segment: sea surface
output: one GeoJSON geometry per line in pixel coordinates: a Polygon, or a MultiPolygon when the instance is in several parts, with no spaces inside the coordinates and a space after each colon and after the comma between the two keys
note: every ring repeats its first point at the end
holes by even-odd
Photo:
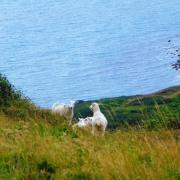
{"type": "Polygon", "coordinates": [[[173,70],[171,67],[176,58],[173,54],[176,48],[180,47],[180,0],[111,0],[107,1],[93,0],[88,1],[84,0],[7,0],[1,0],[0,5],[0,72],[6,75],[11,82],[35,103],[43,107],[50,107],[55,101],[66,102],[70,100],[85,100],[126,95],[144,94],[156,91],[171,86],[180,84],[180,71],[173,70]]]}

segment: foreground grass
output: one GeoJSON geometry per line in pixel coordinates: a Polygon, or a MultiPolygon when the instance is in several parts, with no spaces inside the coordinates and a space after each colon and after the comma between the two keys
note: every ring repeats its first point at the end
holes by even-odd
{"type": "Polygon", "coordinates": [[[52,124],[32,121],[31,122],[23,121],[13,121],[6,119],[6,117],[0,116],[0,179],[180,179],[180,145],[177,137],[180,133],[180,130],[163,130],[157,131],[137,130],[133,129],[129,130],[119,130],[115,132],[107,133],[104,138],[94,137],[88,132],[78,130],[74,131],[65,124],[64,125],[54,126],[52,124]]]}

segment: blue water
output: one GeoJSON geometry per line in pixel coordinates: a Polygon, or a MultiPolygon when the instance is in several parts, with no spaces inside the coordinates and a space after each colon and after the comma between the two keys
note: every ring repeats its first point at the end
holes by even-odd
{"type": "Polygon", "coordinates": [[[171,86],[180,84],[180,76],[179,72],[171,69],[171,63],[176,61],[167,53],[180,45],[180,0],[116,0],[105,1],[93,0],[89,1],[81,0],[31,0],[27,1],[23,0],[1,0],[0,5],[0,72],[6,74],[9,79],[17,88],[21,90],[36,103],[41,106],[47,107],[56,101],[81,100],[94,99],[124,95],[142,94],[151,92],[171,86]],[[170,44],[167,40],[171,40],[170,44]]]}

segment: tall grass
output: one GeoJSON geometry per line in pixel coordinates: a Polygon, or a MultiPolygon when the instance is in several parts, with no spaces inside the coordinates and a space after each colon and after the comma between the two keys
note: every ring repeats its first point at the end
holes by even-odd
{"type": "Polygon", "coordinates": [[[33,121],[29,122],[23,121],[10,121],[4,117],[0,117],[0,179],[84,179],[176,179],[180,178],[180,146],[178,136],[180,132],[179,130],[171,130],[163,129],[154,131],[154,130],[149,131],[144,129],[138,129],[118,130],[114,132],[107,132],[104,138],[93,136],[88,132],[81,130],[74,131],[67,125],[53,125],[48,123],[33,121]]]}
{"type": "MultiPolygon", "coordinates": [[[[172,179],[180,179],[180,129],[170,129],[169,123],[179,123],[179,114],[177,109],[168,108],[172,106],[179,107],[178,97],[173,95],[173,100],[169,107],[162,103],[160,105],[149,98],[141,99],[137,100],[125,97],[121,98],[104,100],[102,110],[107,114],[108,120],[111,119],[110,123],[110,127],[118,126],[119,128],[113,131],[108,130],[104,137],[92,136],[89,131],[81,130],[77,129],[73,130],[62,117],[51,113],[50,110],[46,110],[35,106],[31,101],[15,89],[4,76],[0,75],[0,180],[19,179],[72,179],[76,180],[83,179],[101,180],[108,179],[172,179]],[[128,120],[120,125],[117,118],[122,121],[124,118],[128,120]],[[141,117],[141,121],[139,121],[138,117],[141,117]],[[134,121],[131,123],[132,117],[134,121]]],[[[79,107],[88,109],[88,102],[79,107]]]]}

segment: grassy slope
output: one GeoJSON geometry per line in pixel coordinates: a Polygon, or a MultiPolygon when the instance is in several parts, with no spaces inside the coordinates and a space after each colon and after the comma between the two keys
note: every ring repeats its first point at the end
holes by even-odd
{"type": "Polygon", "coordinates": [[[180,159],[179,155],[180,151],[180,146],[175,137],[179,132],[167,130],[155,131],[139,130],[117,131],[114,133],[107,133],[105,138],[95,137],[91,136],[91,134],[81,131],[73,132],[69,127],[53,126],[47,123],[25,122],[26,121],[15,122],[9,121],[1,117],[0,120],[0,179],[48,179],[52,178],[59,179],[178,179],[180,176],[180,159]]]}
{"type": "MultiPolygon", "coordinates": [[[[109,122],[109,128],[113,128],[125,126],[127,123],[131,125],[142,123],[142,120],[149,127],[156,127],[161,124],[162,126],[162,120],[167,126],[174,127],[180,127],[180,86],[175,86],[177,87],[172,87],[152,94],[140,96],[126,96],[114,98],[108,98],[95,101],[101,104],[101,108],[103,112],[106,116],[109,122]]],[[[89,109],[90,104],[94,101],[79,101],[76,105],[75,110],[75,114],[76,118],[80,116],[84,117],[92,115],[89,109]]]]}
{"type": "MultiPolygon", "coordinates": [[[[0,179],[77,179],[178,179],[180,176],[180,148],[179,141],[176,137],[180,134],[179,130],[172,130],[164,129],[149,131],[143,128],[141,129],[118,130],[114,132],[107,132],[105,138],[97,137],[93,137],[89,132],[78,130],[73,131],[61,117],[54,115],[48,110],[43,110],[37,107],[27,99],[11,88],[7,88],[8,82],[4,83],[6,88],[2,88],[2,82],[0,78],[0,150],[0,179]]],[[[126,103],[133,104],[132,107],[139,107],[139,105],[134,105],[136,99],[125,97],[124,98],[106,99],[101,102],[107,105],[110,104],[114,107],[115,103],[119,109],[119,104],[123,104],[123,108],[127,108],[126,103]]],[[[168,90],[165,96],[170,98],[175,97],[178,92],[172,93],[168,90]]],[[[167,114],[162,114],[165,119],[167,114]]],[[[179,102],[177,98],[175,105],[179,102]]]]}

